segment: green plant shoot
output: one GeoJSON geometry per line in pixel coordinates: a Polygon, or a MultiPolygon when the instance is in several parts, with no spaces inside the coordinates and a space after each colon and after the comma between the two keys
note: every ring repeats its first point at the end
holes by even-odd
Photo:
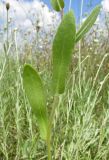
{"type": "MultiPolygon", "coordinates": [[[[53,89],[54,94],[61,94],[64,92],[65,88],[66,79],[68,70],[71,60],[74,49],[75,44],[88,32],[95,22],[100,11],[100,6],[97,6],[83,24],[77,33],[76,32],[76,28],[75,19],[74,15],[72,11],[70,11],[66,14],[64,16],[59,26],[56,34],[54,38],[52,50],[53,69],[52,74],[52,84],[51,88],[53,89]]],[[[23,84],[25,91],[33,112],[37,118],[38,126],[39,124],[40,133],[41,137],[47,142],[48,150],[48,160],[51,160],[51,142],[50,144],[51,136],[51,125],[49,125],[50,117],[49,119],[47,115],[46,104],[45,91],[40,77],[36,71],[29,65],[25,65],[23,75],[23,84]]],[[[52,7],[57,11],[61,11],[64,7],[64,1],[62,0],[51,0],[52,7]]],[[[54,108],[52,108],[53,110],[54,112],[54,108]]]]}
{"type": "Polygon", "coordinates": [[[51,4],[54,10],[58,12],[62,10],[64,7],[64,0],[51,0],[51,4]]]}
{"type": "Polygon", "coordinates": [[[41,79],[36,71],[29,65],[25,65],[23,75],[23,83],[25,91],[33,112],[37,118],[38,126],[39,124],[40,134],[43,139],[46,139],[47,135],[48,122],[46,106],[46,101],[44,88],[42,83],[41,79]]]}

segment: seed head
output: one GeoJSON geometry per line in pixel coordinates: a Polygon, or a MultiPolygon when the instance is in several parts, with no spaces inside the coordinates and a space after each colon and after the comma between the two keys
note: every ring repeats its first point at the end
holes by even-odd
{"type": "Polygon", "coordinates": [[[7,1],[6,6],[7,12],[10,8],[10,5],[7,1]]]}

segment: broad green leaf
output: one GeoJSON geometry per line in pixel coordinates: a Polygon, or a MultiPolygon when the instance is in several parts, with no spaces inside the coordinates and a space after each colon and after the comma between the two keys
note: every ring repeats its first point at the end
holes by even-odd
{"type": "Polygon", "coordinates": [[[23,75],[23,83],[25,91],[26,94],[30,104],[32,108],[32,110],[35,115],[37,119],[37,122],[39,126],[41,137],[44,139],[46,139],[47,133],[47,128],[48,122],[47,118],[46,101],[45,94],[42,82],[39,75],[38,74],[30,65],[25,65],[23,75]]]}
{"type": "Polygon", "coordinates": [[[101,7],[99,4],[98,7],[97,5],[89,16],[85,21],[79,30],[76,35],[76,40],[74,41],[78,42],[81,38],[83,38],[85,34],[89,31],[95,22],[97,18],[100,11],[101,7]]]}
{"type": "Polygon", "coordinates": [[[53,92],[56,93],[62,94],[64,92],[65,86],[65,82],[69,65],[71,60],[72,54],[74,49],[75,39],[76,30],[75,23],[75,19],[74,15],[72,11],[70,11],[65,15],[64,15],[63,19],[58,29],[53,42],[53,46],[52,50],[53,54],[53,81],[52,79],[53,87],[53,92]]]}
{"type": "Polygon", "coordinates": [[[64,7],[64,0],[51,0],[51,4],[54,10],[58,11],[58,12],[62,10],[64,7]]]}

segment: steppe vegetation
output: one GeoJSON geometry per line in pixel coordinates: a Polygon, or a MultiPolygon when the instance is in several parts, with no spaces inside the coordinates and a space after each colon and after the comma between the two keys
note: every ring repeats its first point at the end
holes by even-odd
{"type": "MultiPolygon", "coordinates": [[[[53,69],[52,56],[52,45],[57,29],[57,25],[55,28],[51,29],[49,34],[42,32],[38,19],[35,28],[35,36],[28,32],[25,35],[19,28],[15,28],[10,35],[9,15],[11,4],[6,4],[7,18],[6,27],[4,30],[5,34],[0,35],[1,40],[3,35],[5,35],[6,39],[0,46],[0,160],[46,160],[52,158],[52,160],[109,160],[109,86],[109,33],[109,14],[107,13],[103,15],[104,26],[96,21],[92,28],[75,46],[72,56],[72,58],[67,75],[63,73],[66,78],[66,85],[60,89],[55,91],[63,94],[57,94],[55,99],[51,89],[52,73],[53,69]],[[47,107],[48,115],[50,115],[53,108],[55,106],[53,113],[50,151],[47,155],[46,135],[41,134],[40,121],[38,124],[37,118],[33,112],[34,112],[31,108],[31,100],[28,101],[28,93],[25,92],[23,78],[25,66],[31,68],[31,71],[37,71],[41,78],[46,91],[47,107]],[[19,41],[19,35],[20,31],[22,36],[22,41],[19,41]],[[32,41],[30,44],[30,39],[27,37],[32,37],[32,41]],[[34,67],[34,70],[30,66],[34,67]]],[[[63,21],[63,13],[61,10],[61,17],[63,21]]],[[[61,84],[62,80],[57,82],[61,84]]],[[[102,15],[102,8],[100,13],[102,15]]]]}

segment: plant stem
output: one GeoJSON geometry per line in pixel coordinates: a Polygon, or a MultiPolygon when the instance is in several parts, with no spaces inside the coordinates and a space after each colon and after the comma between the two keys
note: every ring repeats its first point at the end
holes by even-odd
{"type": "Polygon", "coordinates": [[[57,103],[58,97],[59,96],[54,96],[54,101],[53,101],[51,114],[49,120],[48,131],[47,140],[47,144],[48,156],[48,160],[52,160],[51,151],[51,136],[52,124],[54,117],[54,115],[57,103]]]}
{"type": "Polygon", "coordinates": [[[63,8],[60,12],[61,16],[61,20],[62,20],[64,15],[64,11],[63,8]]]}
{"type": "Polygon", "coordinates": [[[50,117],[50,127],[51,129],[53,118],[54,120],[54,115],[56,107],[58,102],[58,98],[60,98],[56,95],[55,94],[54,99],[52,106],[52,109],[50,117]]]}
{"type": "MultiPolygon", "coordinates": [[[[9,16],[9,10],[7,8],[7,35],[6,39],[7,37],[6,44],[6,55],[7,65],[8,73],[8,77],[10,77],[10,62],[8,53],[9,47],[9,22],[8,24],[9,16]]],[[[8,79],[8,82],[10,86],[10,79],[8,79]]]]}
{"type": "Polygon", "coordinates": [[[48,156],[48,160],[52,160],[51,153],[51,127],[49,125],[48,129],[47,142],[47,148],[48,156]]]}
{"type": "Polygon", "coordinates": [[[7,11],[7,51],[8,49],[8,37],[9,33],[8,22],[9,17],[8,10],[7,11]]]}
{"type": "Polygon", "coordinates": [[[69,0],[69,12],[71,9],[72,0],[69,0]]]}
{"type": "MultiPolygon", "coordinates": [[[[79,70],[79,83],[80,95],[81,93],[81,76],[82,70],[81,59],[82,61],[81,56],[81,40],[79,43],[79,58],[78,62],[79,70]]],[[[81,3],[80,17],[80,28],[82,23],[82,18],[83,10],[84,0],[82,0],[81,3]]]]}

